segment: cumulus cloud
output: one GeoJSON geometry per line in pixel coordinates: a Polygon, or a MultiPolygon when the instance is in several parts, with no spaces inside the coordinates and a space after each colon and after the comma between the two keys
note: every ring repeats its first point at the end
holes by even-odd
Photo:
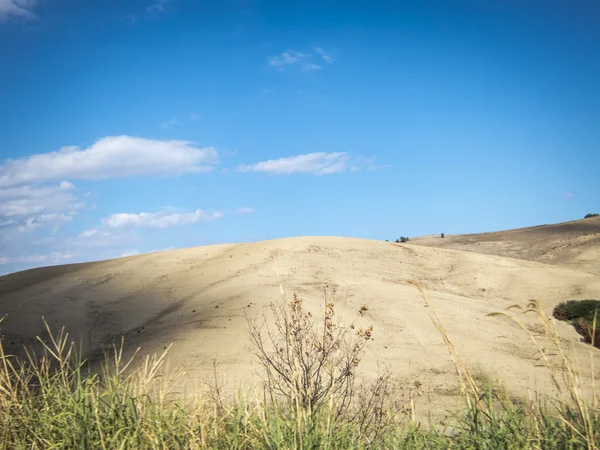
{"type": "Polygon", "coordinates": [[[153,15],[160,14],[164,13],[166,10],[166,5],[175,0],[156,0],[154,3],[146,7],[146,12],[153,15]]]}
{"type": "Polygon", "coordinates": [[[79,237],[84,238],[88,238],[96,235],[99,233],[97,229],[92,229],[82,232],[79,236],[79,237]]]}
{"type": "Polygon", "coordinates": [[[361,170],[372,171],[376,171],[388,168],[390,167],[390,165],[380,164],[375,164],[375,158],[371,157],[367,158],[365,157],[359,156],[355,158],[355,159],[349,169],[353,172],[361,170]]]}
{"type": "Polygon", "coordinates": [[[75,255],[71,253],[59,252],[53,252],[48,254],[34,255],[29,255],[14,257],[4,257],[0,258],[0,264],[6,265],[7,264],[42,264],[40,263],[49,264],[61,264],[66,262],[72,259],[75,255]]]}
{"type": "Polygon", "coordinates": [[[114,214],[103,220],[103,223],[110,228],[117,228],[129,226],[157,228],[165,228],[178,225],[182,225],[217,220],[224,216],[221,212],[206,213],[205,211],[199,209],[194,212],[184,213],[170,213],[162,211],[151,213],[144,212],[135,214],[129,213],[122,213],[114,214]]]}
{"type": "Polygon", "coordinates": [[[345,152],[325,153],[324,151],[260,162],[255,164],[238,166],[236,170],[243,173],[248,172],[262,172],[277,175],[284,175],[297,173],[301,173],[317,175],[325,175],[349,171],[353,172],[361,170],[372,171],[390,167],[386,165],[374,165],[374,158],[367,158],[359,156],[352,158],[345,152]]]}
{"type": "Polygon", "coordinates": [[[283,52],[279,55],[275,56],[271,56],[266,60],[270,66],[276,68],[280,71],[285,70],[285,67],[300,64],[304,71],[317,70],[322,68],[317,62],[322,60],[328,63],[332,63],[336,60],[319,46],[314,49],[314,54],[298,52],[299,51],[290,50],[283,52]]]}
{"type": "Polygon", "coordinates": [[[268,62],[270,66],[277,67],[288,65],[292,65],[312,56],[312,55],[299,52],[293,50],[289,50],[284,52],[277,56],[272,56],[268,58],[268,62]]]}
{"type": "Polygon", "coordinates": [[[77,198],[74,193],[74,185],[69,182],[63,181],[57,186],[21,186],[4,189],[0,189],[0,219],[3,218],[53,213],[79,209],[83,203],[76,202],[77,198]]]}
{"type": "Polygon", "coordinates": [[[0,162],[0,245],[3,262],[10,271],[36,266],[60,263],[69,259],[77,261],[110,258],[136,247],[141,239],[135,231],[140,227],[165,228],[171,226],[219,219],[222,213],[192,212],[181,212],[165,210],[149,214],[117,215],[110,216],[103,225],[84,231],[78,236],[65,237],[55,234],[59,227],[68,223],[84,208],[90,208],[78,198],[83,197],[86,191],[79,192],[71,180],[94,180],[147,175],[173,175],[206,171],[218,163],[217,152],[212,148],[199,148],[189,141],[167,140],[154,140],[124,136],[102,138],[88,148],[67,147],[54,152],[0,162]]]}
{"type": "Polygon", "coordinates": [[[9,160],[0,166],[0,188],[53,181],[62,179],[85,180],[97,180],[111,178],[158,174],[177,174],[208,171],[218,162],[218,153],[213,147],[197,148],[191,141],[171,140],[155,140],[126,136],[115,136],[101,139],[88,148],[66,147],[54,152],[34,155],[23,159],[9,160]]]}
{"type": "Polygon", "coordinates": [[[38,2],[35,0],[0,0],[0,21],[4,21],[13,18],[35,18],[34,8],[38,2]]]}
{"type": "Polygon", "coordinates": [[[27,218],[18,228],[18,232],[28,232],[43,226],[53,226],[55,230],[61,225],[68,222],[72,221],[72,215],[68,215],[63,213],[53,213],[49,214],[43,214],[36,216],[27,218]]]}
{"type": "Polygon", "coordinates": [[[144,19],[148,19],[155,18],[164,14],[167,12],[167,5],[176,0],[154,0],[153,2],[148,4],[145,8],[145,14],[135,13],[125,15],[122,19],[123,20],[130,25],[133,26],[137,24],[139,20],[144,19]]]}
{"type": "Polygon", "coordinates": [[[332,63],[336,60],[333,57],[326,52],[320,47],[316,47],[314,50],[316,54],[318,54],[322,59],[328,63],[332,63]]]}
{"type": "Polygon", "coordinates": [[[19,223],[15,220],[13,219],[10,219],[6,220],[1,220],[0,223],[0,227],[5,227],[13,225],[17,225],[19,223]]]}
{"type": "Polygon", "coordinates": [[[317,175],[324,175],[336,173],[340,173],[346,171],[349,165],[349,158],[346,152],[325,153],[321,152],[313,153],[266,161],[251,165],[241,165],[236,169],[240,172],[262,172],[279,175],[298,173],[307,173],[317,175]]]}
{"type": "Polygon", "coordinates": [[[317,70],[321,69],[321,66],[318,65],[313,63],[306,63],[303,65],[303,69],[307,71],[313,70],[317,70]]]}
{"type": "MultiPolygon", "coordinates": [[[[133,229],[126,228],[120,229],[111,229],[105,228],[83,233],[79,236],[41,235],[37,232],[36,221],[31,222],[20,228],[12,226],[5,228],[0,228],[0,247],[4,265],[3,270],[12,272],[29,268],[57,264],[98,260],[113,258],[118,255],[142,244],[142,240],[133,229]],[[30,234],[24,234],[21,229],[30,226],[35,230],[30,234]]],[[[64,220],[63,216],[57,215],[48,217],[41,217],[40,220],[64,220]]]]}

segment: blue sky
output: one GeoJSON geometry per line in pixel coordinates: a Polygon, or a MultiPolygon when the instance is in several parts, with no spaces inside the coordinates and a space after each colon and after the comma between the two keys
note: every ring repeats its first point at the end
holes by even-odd
{"type": "Polygon", "coordinates": [[[578,219],[588,212],[600,212],[600,85],[600,4],[596,1],[421,1],[369,2],[221,0],[0,0],[0,274],[42,265],[95,260],[164,249],[305,235],[332,235],[391,240],[403,235],[479,232],[578,219]]]}

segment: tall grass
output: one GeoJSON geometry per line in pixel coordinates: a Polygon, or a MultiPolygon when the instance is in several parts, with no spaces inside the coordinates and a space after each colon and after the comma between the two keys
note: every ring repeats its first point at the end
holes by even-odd
{"type": "MultiPolygon", "coordinates": [[[[142,361],[124,360],[121,346],[106,354],[102,371],[92,374],[66,332],[50,333],[51,338],[40,354],[29,353],[21,358],[6,354],[0,342],[0,449],[357,449],[380,448],[435,449],[465,448],[478,449],[597,449],[600,445],[600,420],[594,380],[591,397],[584,395],[581,371],[563,347],[554,326],[536,302],[521,310],[525,314],[535,314],[562,364],[559,368],[549,362],[544,344],[523,323],[520,316],[507,311],[498,314],[508,315],[539,348],[559,394],[553,399],[539,394],[519,402],[491,386],[480,386],[452,343],[426,294],[422,291],[432,319],[455,365],[465,405],[446,423],[426,427],[413,421],[410,408],[393,401],[382,403],[386,409],[371,409],[365,420],[381,420],[375,415],[386,415],[385,433],[369,434],[353,417],[350,410],[341,414],[334,403],[325,403],[318,409],[290,408],[290,403],[266,390],[257,394],[237,392],[226,398],[218,386],[214,386],[211,395],[173,398],[169,395],[185,374],[171,371],[166,366],[167,353],[145,357],[142,361]]],[[[365,409],[370,397],[357,395],[353,400],[359,409],[365,409]]],[[[401,394],[390,392],[389,397],[401,394]]],[[[590,352],[598,351],[590,346],[590,352]]]]}

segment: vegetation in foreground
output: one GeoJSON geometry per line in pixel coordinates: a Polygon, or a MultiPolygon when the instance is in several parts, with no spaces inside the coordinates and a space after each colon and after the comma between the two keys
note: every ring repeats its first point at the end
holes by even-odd
{"type": "MultiPolygon", "coordinates": [[[[124,361],[119,347],[107,356],[101,373],[90,375],[65,331],[55,334],[39,358],[32,354],[24,359],[5,354],[0,345],[0,449],[357,449],[378,448],[439,449],[461,448],[482,449],[597,449],[600,445],[600,420],[595,393],[590,401],[581,392],[581,377],[565,353],[551,323],[535,302],[522,311],[536,314],[564,362],[561,370],[545,361],[560,391],[560,397],[517,402],[491,389],[482,389],[474,380],[432,309],[431,317],[454,361],[465,403],[464,409],[443,426],[425,427],[414,422],[414,398],[401,397],[390,389],[389,373],[384,372],[371,384],[358,384],[355,372],[372,336],[373,328],[343,327],[335,319],[334,303],[326,302],[322,317],[316,318],[305,310],[301,299],[294,295],[293,300],[272,304],[272,328],[249,320],[249,337],[264,376],[264,392],[257,399],[240,393],[228,398],[216,382],[206,397],[170,399],[168,393],[183,374],[165,371],[166,353],[152,358],[147,357],[138,369],[130,369],[131,361],[124,361]]],[[[541,348],[539,341],[514,315],[510,315],[541,348]]],[[[363,305],[357,313],[363,317],[369,309],[363,305]]]]}
{"type": "Polygon", "coordinates": [[[586,299],[588,300],[571,300],[561,303],[554,308],[553,315],[557,320],[566,321],[572,324],[578,333],[583,336],[584,342],[591,343],[596,347],[600,347],[600,331],[597,322],[598,309],[600,308],[600,300],[586,299]]]}

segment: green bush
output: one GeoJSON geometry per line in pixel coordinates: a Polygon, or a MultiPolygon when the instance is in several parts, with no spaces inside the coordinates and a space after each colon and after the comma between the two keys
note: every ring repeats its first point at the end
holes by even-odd
{"type": "MultiPolygon", "coordinates": [[[[597,323],[594,331],[594,322],[595,316],[600,307],[600,300],[586,299],[588,300],[572,300],[561,303],[554,308],[553,315],[558,320],[570,322],[574,327],[578,333],[584,337],[585,342],[592,343],[592,335],[594,335],[593,345],[600,348],[600,323],[597,323]]],[[[600,322],[600,315],[595,321],[600,322]]]]}
{"type": "Polygon", "coordinates": [[[589,213],[584,216],[585,220],[586,219],[588,218],[600,216],[600,214],[596,213],[589,213]]]}
{"type": "Polygon", "coordinates": [[[394,242],[399,243],[404,243],[409,241],[409,238],[407,237],[402,236],[394,242]]]}

